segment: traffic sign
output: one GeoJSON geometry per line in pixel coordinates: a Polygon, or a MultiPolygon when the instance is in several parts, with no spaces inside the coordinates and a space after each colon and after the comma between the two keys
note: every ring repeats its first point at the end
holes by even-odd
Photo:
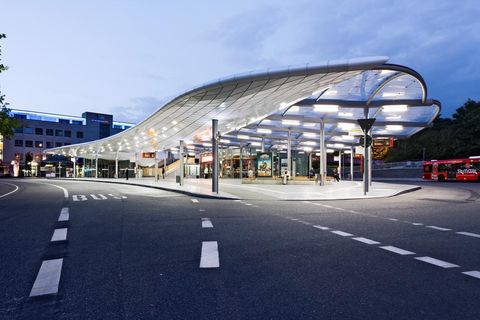
{"type": "Polygon", "coordinates": [[[357,119],[357,121],[364,132],[368,132],[373,125],[376,119],[374,118],[370,118],[366,119],[357,119]]]}
{"type": "MultiPolygon", "coordinates": [[[[367,137],[366,143],[367,143],[366,147],[370,147],[372,143],[372,137],[369,135],[365,136],[367,137]]],[[[365,141],[364,136],[361,136],[360,139],[360,144],[361,146],[365,146],[365,141]]]]}

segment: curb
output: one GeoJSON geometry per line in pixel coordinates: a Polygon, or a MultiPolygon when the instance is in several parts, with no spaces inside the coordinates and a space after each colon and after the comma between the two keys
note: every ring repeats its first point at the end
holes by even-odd
{"type": "MultiPolygon", "coordinates": [[[[107,181],[85,180],[77,178],[56,178],[53,180],[78,181],[97,183],[106,183],[137,186],[149,188],[156,189],[173,192],[195,197],[211,199],[228,200],[252,200],[238,197],[236,198],[224,196],[216,196],[199,193],[183,190],[171,189],[166,187],[147,185],[136,183],[126,183],[119,181],[107,181]]],[[[413,186],[413,187],[393,193],[388,195],[382,196],[353,197],[346,198],[324,199],[275,199],[275,201],[327,201],[350,200],[364,200],[373,199],[388,198],[420,190],[422,188],[419,186],[413,186]]]]}

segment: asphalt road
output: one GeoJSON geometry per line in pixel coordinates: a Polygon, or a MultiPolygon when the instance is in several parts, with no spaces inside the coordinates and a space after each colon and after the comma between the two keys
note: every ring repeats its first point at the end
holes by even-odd
{"type": "Polygon", "coordinates": [[[312,202],[280,201],[237,201],[196,198],[148,188],[100,183],[49,180],[1,179],[0,187],[0,319],[480,319],[480,184],[454,183],[422,183],[422,190],[386,199],[312,202]]]}

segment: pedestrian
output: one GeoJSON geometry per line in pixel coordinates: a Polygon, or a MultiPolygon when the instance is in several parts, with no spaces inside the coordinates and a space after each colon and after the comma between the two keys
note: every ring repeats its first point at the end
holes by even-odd
{"type": "Polygon", "coordinates": [[[340,181],[339,172],[338,174],[338,170],[336,167],[333,171],[333,176],[337,183],[338,182],[340,181]]]}
{"type": "Polygon", "coordinates": [[[162,179],[165,179],[165,170],[163,166],[161,169],[162,179]]]}
{"type": "Polygon", "coordinates": [[[130,179],[129,178],[129,172],[127,167],[125,170],[126,180],[130,179]]]}

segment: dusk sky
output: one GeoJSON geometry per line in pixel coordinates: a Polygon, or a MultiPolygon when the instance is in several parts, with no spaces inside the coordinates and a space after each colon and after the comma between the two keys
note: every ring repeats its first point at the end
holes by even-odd
{"type": "Polygon", "coordinates": [[[141,120],[161,106],[165,101],[190,88],[211,80],[242,72],[293,65],[321,63],[326,60],[372,56],[390,56],[390,63],[406,65],[418,71],[425,79],[429,88],[428,97],[442,101],[442,116],[449,116],[469,98],[480,101],[480,1],[260,1],[28,1],[8,0],[1,3],[0,33],[5,33],[8,38],[2,40],[2,61],[11,68],[0,76],[1,90],[12,108],[58,113],[78,116],[85,111],[113,114],[116,120],[135,122],[141,120]]]}

